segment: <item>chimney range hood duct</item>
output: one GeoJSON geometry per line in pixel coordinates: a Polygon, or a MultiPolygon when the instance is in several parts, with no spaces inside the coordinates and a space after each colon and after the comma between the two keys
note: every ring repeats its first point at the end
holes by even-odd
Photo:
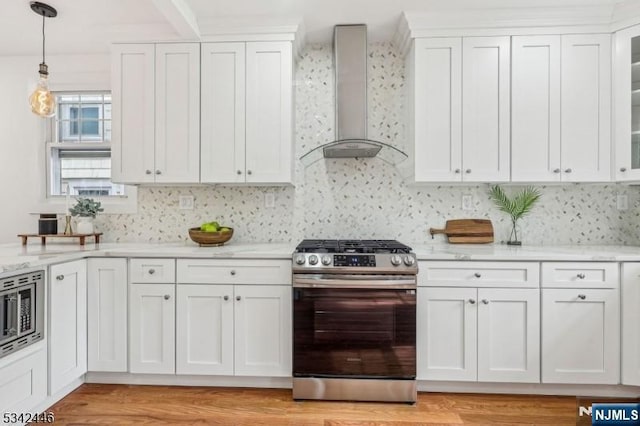
{"type": "Polygon", "coordinates": [[[358,158],[379,156],[383,160],[392,164],[396,164],[406,159],[407,155],[393,146],[367,138],[367,28],[365,24],[359,25],[338,25],[334,27],[334,40],[335,96],[335,115],[336,141],[325,144],[318,147],[301,157],[301,160],[306,166],[322,158],[358,158]]]}

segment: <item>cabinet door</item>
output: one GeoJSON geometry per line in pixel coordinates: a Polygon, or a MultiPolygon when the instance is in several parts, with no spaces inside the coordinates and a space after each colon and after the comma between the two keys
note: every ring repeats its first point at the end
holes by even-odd
{"type": "Polygon", "coordinates": [[[155,104],[155,48],[153,44],[122,44],[113,46],[111,75],[112,83],[112,132],[111,177],[113,182],[132,183],[145,183],[154,182],[155,104]]]}
{"type": "Polygon", "coordinates": [[[175,374],[175,284],[131,284],[130,288],[129,307],[130,314],[129,331],[130,340],[129,344],[130,350],[130,373],[175,374]]]}
{"type": "Polygon", "coordinates": [[[538,383],[540,379],[540,294],[538,289],[478,289],[478,380],[490,382],[515,382],[538,383]]]}
{"type": "Polygon", "coordinates": [[[510,43],[510,37],[471,37],[463,39],[462,98],[463,102],[462,113],[462,130],[463,180],[471,182],[509,181],[510,177],[510,43]]]}
{"type": "Polygon", "coordinates": [[[547,383],[612,384],[619,384],[619,301],[617,289],[542,289],[542,382],[547,383]]]}
{"type": "Polygon", "coordinates": [[[561,45],[560,36],[518,36],[512,38],[511,99],[511,180],[522,182],[554,182],[561,180],[560,145],[560,94],[561,68],[561,45]]]}
{"type": "Polygon", "coordinates": [[[245,43],[202,43],[202,55],[201,152],[201,183],[230,183],[245,182],[245,43]]]}
{"type": "MultiPolygon", "coordinates": [[[[47,356],[45,348],[41,348],[27,356],[23,355],[14,362],[4,366],[0,371],[0,412],[5,413],[25,413],[32,412],[35,408],[43,403],[47,396],[47,356]]],[[[5,420],[2,424],[13,424],[5,420]]]]}
{"type": "Polygon", "coordinates": [[[562,180],[582,182],[611,180],[610,169],[611,132],[610,128],[611,112],[611,42],[609,34],[592,34],[588,35],[562,35],[561,139],[562,143],[561,155],[562,161],[562,180]]]}
{"type": "Polygon", "coordinates": [[[616,149],[615,154],[615,168],[616,180],[622,181],[631,180],[640,181],[640,24],[615,33],[614,76],[614,125],[616,149]]]}
{"type": "Polygon", "coordinates": [[[155,183],[198,183],[200,176],[199,170],[200,164],[200,45],[196,43],[170,43],[156,45],[155,68],[156,73],[155,96],[155,183]]]}
{"type": "Polygon", "coordinates": [[[413,68],[411,67],[413,86],[410,93],[412,111],[411,116],[415,154],[415,182],[452,181],[461,181],[462,156],[461,152],[462,142],[461,126],[462,112],[462,38],[432,38],[430,39],[416,39],[412,53],[413,68]]]}
{"type": "Polygon", "coordinates": [[[235,295],[235,375],[244,376],[291,376],[292,367],[291,354],[292,350],[291,293],[291,286],[251,285],[238,285],[234,287],[235,295]]]}
{"type": "Polygon", "coordinates": [[[87,369],[87,277],[86,260],[80,260],[67,263],[50,266],[49,278],[50,282],[49,295],[49,394],[53,395],[66,386],[86,373],[87,369]]]}
{"type": "Polygon", "coordinates": [[[233,303],[233,285],[184,285],[177,285],[176,348],[176,374],[209,374],[234,375],[233,360],[233,303]]]}
{"type": "Polygon", "coordinates": [[[248,42],[246,48],[246,181],[254,183],[292,183],[293,158],[292,129],[292,81],[293,76],[292,47],[290,42],[248,42]]]}
{"type": "Polygon", "coordinates": [[[88,260],[87,282],[88,310],[88,371],[126,372],[128,351],[127,346],[127,259],[92,258],[88,260]]]}
{"type": "Polygon", "coordinates": [[[417,322],[417,375],[419,380],[450,380],[473,381],[477,380],[477,299],[477,290],[473,288],[418,288],[417,322]]]}
{"type": "Polygon", "coordinates": [[[638,308],[640,305],[640,263],[622,263],[622,311],[621,315],[622,321],[621,327],[622,345],[622,370],[621,379],[622,384],[629,385],[640,386],[640,311],[638,308]]]}

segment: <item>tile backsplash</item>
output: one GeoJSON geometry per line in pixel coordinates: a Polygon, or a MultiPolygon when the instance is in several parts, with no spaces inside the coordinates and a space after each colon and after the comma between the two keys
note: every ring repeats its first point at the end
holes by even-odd
{"type": "MultiPolygon", "coordinates": [[[[451,186],[438,185],[420,186],[408,184],[397,168],[377,158],[321,160],[306,167],[296,160],[295,187],[192,186],[186,187],[140,187],[138,191],[138,213],[125,215],[100,215],[95,226],[105,234],[105,241],[132,242],[173,242],[189,240],[187,229],[212,219],[234,228],[233,242],[296,242],[304,238],[387,238],[409,243],[441,242],[443,235],[431,240],[428,231],[430,227],[443,227],[447,218],[488,218],[492,220],[498,241],[508,238],[509,222],[507,216],[496,209],[488,199],[486,184],[451,186]],[[195,202],[195,210],[179,210],[178,203],[179,195],[193,195],[195,202]],[[463,194],[473,196],[474,210],[461,210],[463,194]],[[275,207],[265,208],[265,196],[268,192],[275,196],[275,207]]],[[[616,184],[566,184],[541,186],[543,197],[532,213],[521,222],[524,244],[640,244],[640,200],[638,188],[616,184]],[[628,196],[630,209],[621,212],[616,209],[617,194],[628,196]]],[[[309,45],[296,66],[296,123],[295,158],[334,138],[334,83],[330,45],[309,45]]],[[[369,137],[388,143],[406,152],[405,123],[404,61],[390,43],[369,45],[369,137]]]]}

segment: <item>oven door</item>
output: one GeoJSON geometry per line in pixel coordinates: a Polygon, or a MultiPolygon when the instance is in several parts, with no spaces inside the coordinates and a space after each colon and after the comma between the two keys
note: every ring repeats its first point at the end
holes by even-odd
{"type": "Polygon", "coordinates": [[[0,292],[0,346],[15,339],[18,333],[18,291],[15,289],[0,292]]]}
{"type": "Polygon", "coordinates": [[[414,379],[416,375],[416,293],[414,276],[360,276],[356,277],[316,276],[305,275],[294,279],[293,302],[293,330],[294,334],[293,365],[293,377],[356,378],[399,379],[414,379]]]}

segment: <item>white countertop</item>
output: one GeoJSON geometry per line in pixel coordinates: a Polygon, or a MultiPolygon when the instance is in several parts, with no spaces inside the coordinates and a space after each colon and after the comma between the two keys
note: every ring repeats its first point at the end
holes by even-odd
{"type": "MultiPolygon", "coordinates": [[[[34,243],[23,246],[16,244],[0,244],[0,274],[18,270],[36,267],[88,257],[165,257],[212,258],[281,259],[290,259],[296,243],[230,243],[220,247],[199,247],[193,243],[189,243],[159,244],[110,243],[80,245],[67,243],[51,243],[44,246],[34,243]]],[[[498,244],[459,245],[453,244],[435,244],[431,245],[411,245],[419,260],[522,261],[640,261],[640,246],[527,246],[515,247],[498,244]]]]}

